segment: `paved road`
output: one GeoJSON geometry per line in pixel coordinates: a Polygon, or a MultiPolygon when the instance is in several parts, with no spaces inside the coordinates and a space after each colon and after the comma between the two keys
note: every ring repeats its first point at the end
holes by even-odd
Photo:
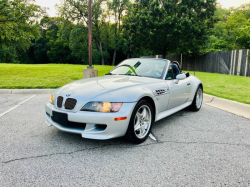
{"type": "Polygon", "coordinates": [[[80,135],[65,133],[60,131],[53,127],[47,127],[44,123],[45,116],[44,111],[44,104],[48,99],[49,95],[38,95],[34,97],[30,95],[0,95],[0,182],[0,186],[122,186],[244,186],[250,186],[250,120],[223,111],[204,104],[199,112],[182,111],[158,122],[154,126],[152,131],[157,140],[148,139],[145,143],[138,145],[132,145],[121,138],[104,141],[82,139],[80,135]],[[5,111],[9,112],[1,116],[5,111]]]}

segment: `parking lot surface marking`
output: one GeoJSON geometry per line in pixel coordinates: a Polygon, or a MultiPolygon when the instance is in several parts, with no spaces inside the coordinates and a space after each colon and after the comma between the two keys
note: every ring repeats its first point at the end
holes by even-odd
{"type": "Polygon", "coordinates": [[[157,139],[155,137],[155,135],[154,137],[152,133],[150,133],[149,136],[152,140],[157,141],[157,139]]]}
{"type": "Polygon", "coordinates": [[[37,95],[34,95],[32,96],[18,104],[6,111],[0,114],[0,118],[11,111],[18,107],[27,101],[36,96],[37,95]]]}

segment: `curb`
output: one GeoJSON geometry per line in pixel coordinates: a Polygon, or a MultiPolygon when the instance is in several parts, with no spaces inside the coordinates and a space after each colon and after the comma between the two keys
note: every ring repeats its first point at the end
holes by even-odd
{"type": "Polygon", "coordinates": [[[231,113],[250,119],[250,105],[226,99],[221,98],[214,96],[206,94],[203,94],[203,99],[204,103],[208,105],[228,112],[231,113]]]}
{"type": "Polygon", "coordinates": [[[51,94],[57,89],[0,89],[0,94],[51,94]]]}

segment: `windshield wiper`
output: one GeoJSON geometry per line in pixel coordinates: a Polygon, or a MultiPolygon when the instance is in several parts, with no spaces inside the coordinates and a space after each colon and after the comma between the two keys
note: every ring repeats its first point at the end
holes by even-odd
{"type": "Polygon", "coordinates": [[[107,75],[115,75],[113,74],[109,72],[110,73],[104,74],[107,75]]]}

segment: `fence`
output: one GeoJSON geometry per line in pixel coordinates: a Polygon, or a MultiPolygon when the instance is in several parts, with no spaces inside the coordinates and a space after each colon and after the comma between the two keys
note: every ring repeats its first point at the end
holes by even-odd
{"type": "MultiPolygon", "coordinates": [[[[182,69],[192,71],[197,71],[206,72],[217,73],[234,75],[241,76],[250,76],[250,58],[249,49],[245,49],[247,50],[234,50],[230,51],[212,52],[206,54],[201,56],[192,56],[192,57],[184,55],[182,57],[182,69]]],[[[167,55],[166,58],[172,61],[176,61],[180,62],[181,60],[181,55],[167,55]]]]}

